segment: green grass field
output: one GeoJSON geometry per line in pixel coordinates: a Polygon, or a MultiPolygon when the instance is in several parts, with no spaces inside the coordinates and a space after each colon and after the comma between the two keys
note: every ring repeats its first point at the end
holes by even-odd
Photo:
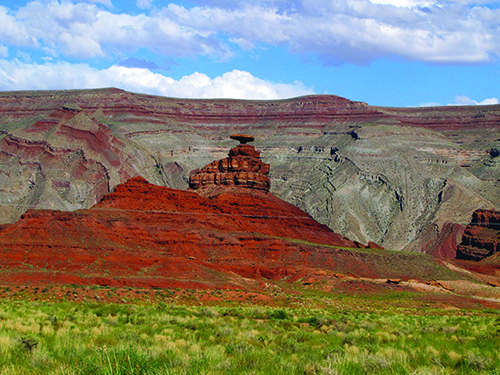
{"type": "Polygon", "coordinates": [[[390,309],[370,312],[348,308],[275,308],[259,306],[190,306],[177,303],[146,303],[116,304],[69,302],[48,302],[5,299],[0,302],[0,374],[270,374],[500,374],[500,316],[497,311],[475,310],[430,310],[390,309]]]}

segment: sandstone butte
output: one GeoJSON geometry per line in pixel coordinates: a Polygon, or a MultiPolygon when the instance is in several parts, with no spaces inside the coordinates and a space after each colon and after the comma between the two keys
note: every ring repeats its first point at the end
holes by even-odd
{"type": "Polygon", "coordinates": [[[245,144],[254,141],[253,136],[237,134],[229,138],[240,141],[240,145],[230,150],[227,158],[210,163],[202,169],[193,171],[190,176],[189,187],[192,189],[203,189],[199,192],[205,192],[210,191],[215,187],[235,187],[248,188],[258,190],[269,191],[270,187],[270,180],[268,176],[271,167],[260,159],[260,153],[252,146],[245,144]]]}
{"type": "Polygon", "coordinates": [[[480,261],[487,258],[497,257],[500,252],[500,211],[480,209],[473,212],[472,221],[467,226],[462,237],[462,242],[458,245],[457,252],[457,259],[480,261]]]}
{"type": "Polygon", "coordinates": [[[0,245],[2,249],[0,283],[27,283],[38,284],[53,283],[94,284],[116,286],[124,285],[147,287],[233,287],[244,280],[281,279],[286,277],[291,281],[316,273],[318,269],[334,271],[342,270],[372,277],[376,276],[376,270],[355,254],[343,248],[356,247],[355,243],[317,222],[302,210],[276,197],[269,192],[268,165],[262,162],[257,151],[251,145],[241,144],[230,150],[228,158],[210,164],[191,176],[191,191],[177,190],[152,184],[139,176],[119,185],[92,208],[72,212],[48,210],[28,210],[17,223],[0,226],[0,245]]]}

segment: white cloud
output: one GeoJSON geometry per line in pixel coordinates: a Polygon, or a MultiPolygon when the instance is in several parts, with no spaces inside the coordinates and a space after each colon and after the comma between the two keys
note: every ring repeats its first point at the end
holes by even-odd
{"type": "Polygon", "coordinates": [[[274,99],[294,97],[314,93],[312,89],[305,87],[301,82],[295,82],[291,84],[275,83],[260,79],[244,71],[234,70],[212,79],[205,74],[196,72],[178,80],[144,69],[119,66],[112,66],[107,69],[99,70],[91,67],[87,64],[71,64],[66,62],[58,63],[33,64],[16,61],[0,60],[0,90],[37,90],[60,89],[75,89],[109,87],[116,87],[131,91],[166,96],[192,98],[230,98],[253,99],[274,99]]]}
{"type": "Polygon", "coordinates": [[[480,102],[478,102],[466,96],[456,96],[455,99],[455,105],[490,105],[499,104],[499,100],[496,98],[489,98],[484,100],[480,102]]]}
{"type": "Polygon", "coordinates": [[[142,9],[147,9],[151,7],[152,5],[152,0],[137,0],[136,2],[136,6],[142,9]]]}
{"type": "Polygon", "coordinates": [[[95,4],[51,1],[36,0],[19,9],[14,18],[0,7],[0,42],[3,38],[12,45],[39,44],[42,49],[52,50],[70,57],[83,58],[101,57],[116,50],[130,51],[145,48],[167,55],[182,56],[193,56],[197,54],[219,56],[224,59],[232,55],[227,46],[212,34],[181,25],[159,14],[149,15],[141,14],[137,15],[117,14],[98,8],[95,4]],[[24,34],[31,37],[21,38],[24,34]],[[2,21],[6,25],[2,28],[2,21]]]}
{"type": "MultiPolygon", "coordinates": [[[[437,102],[430,102],[426,103],[423,103],[417,106],[420,107],[429,107],[442,106],[442,104],[437,102]]],[[[413,106],[408,106],[411,107],[415,107],[413,106]]]]}
{"type": "MultiPolygon", "coordinates": [[[[15,12],[0,6],[0,42],[7,46],[30,46],[78,58],[89,58],[110,55],[118,51],[130,52],[143,48],[166,55],[179,56],[212,55],[224,60],[235,54],[225,40],[249,50],[257,45],[288,45],[291,51],[299,54],[314,53],[326,64],[340,64],[346,62],[365,64],[381,56],[401,56],[407,59],[439,63],[482,63],[491,61],[500,55],[500,10],[481,5],[484,0],[461,0],[457,1],[437,0],[299,0],[236,1],[214,0],[198,1],[203,5],[189,9],[172,3],[161,9],[154,9],[148,14],[131,15],[102,9],[91,1],[83,2],[48,0],[34,0],[15,12]]],[[[136,0],[139,7],[151,6],[151,0],[136,0]]],[[[105,4],[112,3],[108,0],[101,0],[105,4]]]]}
{"type": "Polygon", "coordinates": [[[20,46],[36,46],[36,39],[30,36],[28,30],[14,16],[10,14],[8,9],[0,5],[0,41],[6,43],[13,45],[20,46]]]}
{"type": "Polygon", "coordinates": [[[251,42],[242,38],[230,38],[230,42],[233,43],[237,44],[243,49],[248,49],[246,50],[252,49],[254,48],[254,44],[251,42]]]}
{"type": "Polygon", "coordinates": [[[232,40],[244,40],[251,43],[288,44],[293,53],[317,53],[325,64],[336,64],[347,62],[364,64],[381,56],[392,55],[402,56],[408,59],[439,63],[478,63],[491,61],[494,55],[500,55],[500,10],[477,6],[472,8],[451,3],[435,3],[430,0],[384,0],[389,4],[375,4],[366,0],[346,0],[340,1],[320,0],[294,1],[289,7],[278,1],[270,1],[266,4],[252,3],[235,7],[230,5],[226,8],[210,7],[197,7],[189,9],[172,4],[162,10],[162,15],[180,25],[213,35],[226,33],[232,36],[232,40]]]}

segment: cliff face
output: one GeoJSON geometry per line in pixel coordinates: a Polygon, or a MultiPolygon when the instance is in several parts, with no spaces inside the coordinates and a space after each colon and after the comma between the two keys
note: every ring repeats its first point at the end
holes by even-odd
{"type": "MultiPolygon", "coordinates": [[[[53,150],[72,150],[75,159],[68,161],[59,156],[43,166],[43,153],[27,158],[20,152],[17,163],[1,162],[0,171],[6,181],[12,181],[8,195],[0,193],[0,205],[10,213],[0,217],[3,222],[13,222],[29,207],[52,207],[66,209],[88,208],[102,197],[102,188],[93,189],[94,183],[71,178],[77,154],[89,163],[102,166],[110,189],[139,174],[152,183],[184,190],[189,186],[190,172],[227,156],[227,150],[235,145],[226,139],[232,133],[250,133],[256,137],[255,150],[261,153],[262,163],[270,165],[269,179],[272,193],[304,210],[335,231],[364,244],[373,241],[387,248],[432,252],[438,243],[447,243],[448,229],[445,222],[453,222],[465,226],[477,208],[499,209],[500,205],[500,158],[495,150],[500,150],[500,106],[413,108],[390,108],[374,107],[334,96],[322,95],[271,101],[215,100],[187,100],[134,94],[115,89],[48,92],[0,93],[0,138],[10,137],[27,142],[45,142],[53,150]],[[68,183],[73,194],[60,195],[53,187],[68,183]],[[32,186],[36,182],[36,195],[30,195],[27,186],[32,186]],[[43,172],[34,172],[36,163],[41,164],[43,172]]],[[[192,182],[197,186],[218,178],[230,185],[247,181],[249,185],[265,187],[267,183],[254,175],[238,176],[235,165],[214,163],[209,172],[198,176],[192,182]]],[[[13,154],[6,143],[0,143],[0,152],[13,154]]]]}
{"type": "Polygon", "coordinates": [[[476,210],[473,214],[471,223],[466,228],[460,244],[457,250],[457,259],[473,260],[478,261],[484,259],[500,252],[500,211],[480,209],[482,210],[476,210]]]}
{"type": "Polygon", "coordinates": [[[53,148],[47,141],[31,141],[5,134],[0,140],[0,193],[1,197],[0,216],[5,222],[17,220],[20,212],[33,207],[41,206],[63,209],[76,209],[83,205],[90,206],[98,202],[102,196],[109,192],[109,177],[105,166],[95,160],[87,159],[81,150],[73,149],[53,148]]]}

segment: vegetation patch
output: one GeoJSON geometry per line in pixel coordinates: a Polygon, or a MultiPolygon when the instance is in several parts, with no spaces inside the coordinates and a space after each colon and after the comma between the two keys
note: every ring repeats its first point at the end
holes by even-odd
{"type": "Polygon", "coordinates": [[[191,306],[174,303],[150,303],[116,304],[65,302],[8,301],[0,302],[0,374],[261,374],[496,374],[500,365],[500,318],[497,311],[429,310],[427,316],[418,311],[366,311],[338,308],[296,308],[256,306],[191,306]]]}

